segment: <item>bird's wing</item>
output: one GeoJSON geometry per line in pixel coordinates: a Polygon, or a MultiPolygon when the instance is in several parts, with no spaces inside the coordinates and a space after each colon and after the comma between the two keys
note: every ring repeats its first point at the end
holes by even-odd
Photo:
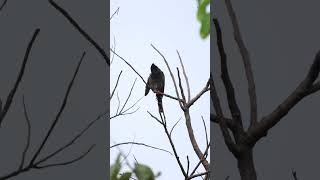
{"type": "Polygon", "coordinates": [[[164,93],[165,83],[165,77],[163,71],[161,74],[161,87],[160,91],[163,93],[164,93]]]}
{"type": "Polygon", "coordinates": [[[151,76],[149,76],[145,89],[145,96],[149,93],[150,89],[151,76]]]}

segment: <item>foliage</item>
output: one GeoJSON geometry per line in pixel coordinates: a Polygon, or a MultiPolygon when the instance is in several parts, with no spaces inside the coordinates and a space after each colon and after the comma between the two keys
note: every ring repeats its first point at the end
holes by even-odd
{"type": "Polygon", "coordinates": [[[119,154],[115,162],[111,167],[110,172],[110,179],[113,180],[130,180],[134,174],[136,176],[137,180],[155,180],[155,176],[151,168],[148,166],[138,163],[136,163],[134,168],[131,173],[129,171],[122,173],[120,173],[122,166],[120,159],[121,159],[121,155],[119,154]]]}
{"type": "Polygon", "coordinates": [[[200,37],[204,39],[210,35],[210,12],[211,11],[207,12],[207,7],[211,6],[210,5],[210,1],[208,0],[198,0],[198,5],[197,18],[200,22],[201,23],[200,32],[200,37]]]}

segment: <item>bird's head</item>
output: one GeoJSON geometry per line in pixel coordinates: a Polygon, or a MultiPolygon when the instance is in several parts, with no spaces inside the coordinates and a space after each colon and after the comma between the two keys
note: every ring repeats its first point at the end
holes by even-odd
{"type": "Polygon", "coordinates": [[[154,64],[152,64],[151,67],[151,72],[153,73],[157,73],[161,70],[154,64]]]}

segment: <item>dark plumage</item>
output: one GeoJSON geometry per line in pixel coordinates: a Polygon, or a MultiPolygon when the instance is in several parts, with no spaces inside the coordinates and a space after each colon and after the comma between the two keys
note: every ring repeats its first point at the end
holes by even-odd
{"type": "MultiPolygon", "coordinates": [[[[145,90],[145,96],[149,93],[150,89],[150,88],[155,92],[159,92],[164,93],[165,82],[165,78],[164,74],[156,65],[152,64],[150,70],[151,68],[151,73],[149,76],[145,90]]],[[[163,96],[162,94],[157,93],[156,95],[158,103],[159,111],[162,112],[163,112],[162,100],[163,96]]]]}

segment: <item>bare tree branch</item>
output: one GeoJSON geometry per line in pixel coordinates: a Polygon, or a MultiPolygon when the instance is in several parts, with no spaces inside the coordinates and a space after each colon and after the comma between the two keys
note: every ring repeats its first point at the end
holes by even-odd
{"type": "Polygon", "coordinates": [[[111,100],[118,85],[121,75],[123,71],[120,71],[120,72],[117,79],[116,84],[111,94],[110,99],[111,100]]]}
{"type": "Polygon", "coordinates": [[[191,176],[190,176],[187,178],[188,180],[191,179],[201,176],[207,175],[211,172],[210,171],[206,171],[206,172],[195,174],[191,176]]]}
{"type": "MultiPolygon", "coordinates": [[[[233,120],[234,119],[224,118],[225,121],[227,126],[231,131],[235,131],[237,127],[236,126],[233,120]]],[[[210,115],[210,121],[215,123],[219,124],[219,117],[216,115],[212,113],[210,115]]]]}
{"type": "MultiPolygon", "coordinates": [[[[251,130],[249,129],[248,133],[250,137],[248,141],[249,145],[254,143],[267,134],[267,131],[279,122],[290,110],[304,98],[309,95],[310,95],[310,93],[309,89],[311,89],[314,87],[313,84],[315,82],[319,75],[320,67],[320,50],[315,57],[313,64],[312,64],[306,77],[292,93],[274,110],[268,115],[262,118],[262,120],[253,128],[251,130]]],[[[315,92],[317,91],[312,91],[315,92]]]]}
{"type": "Polygon", "coordinates": [[[208,80],[208,81],[203,89],[193,98],[189,101],[186,105],[187,108],[191,107],[203,94],[210,90],[210,85],[209,81],[211,80],[208,80]]]}
{"type": "Polygon", "coordinates": [[[41,169],[45,168],[61,166],[71,164],[76,162],[82,159],[91,151],[94,146],[92,146],[85,152],[78,157],[71,160],[58,163],[54,163],[43,165],[40,164],[45,162],[73,144],[84,134],[84,132],[88,130],[102,115],[95,120],[90,123],[77,135],[68,143],[49,155],[38,161],[36,161],[40,154],[41,150],[45,145],[58,120],[60,119],[60,116],[64,110],[66,104],[69,96],[70,91],[72,87],[76,76],[77,76],[81,63],[84,58],[85,54],[84,52],[81,58],[73,75],[72,79],[69,84],[61,106],[52,124],[51,125],[47,135],[42,142],[39,148],[34,154],[27,166],[23,166],[25,161],[27,152],[29,148],[31,135],[31,127],[30,120],[28,115],[26,106],[25,101],[23,95],[23,101],[24,115],[27,122],[28,133],[27,136],[27,143],[22,154],[22,159],[18,168],[14,171],[2,176],[0,176],[0,180],[5,180],[26,172],[32,169],[41,169]]]}
{"type": "Polygon", "coordinates": [[[225,143],[230,152],[231,152],[236,155],[237,155],[239,150],[238,149],[237,145],[234,143],[228,130],[228,127],[225,119],[223,113],[220,103],[219,97],[218,97],[215,86],[214,81],[211,77],[210,80],[210,93],[211,99],[213,103],[214,108],[217,114],[217,117],[219,124],[221,130],[224,138],[225,143]]]}
{"type": "Polygon", "coordinates": [[[0,7],[0,11],[2,11],[5,6],[6,5],[8,0],[4,0],[0,7]]]}
{"type": "Polygon", "coordinates": [[[175,123],[170,131],[169,135],[171,136],[172,133],[177,124],[180,122],[181,118],[179,118],[179,120],[175,123]]]}
{"type": "Polygon", "coordinates": [[[208,134],[206,124],[204,119],[203,116],[201,116],[204,127],[205,131],[206,143],[208,147],[209,145],[208,134]]]}
{"type": "Polygon", "coordinates": [[[67,90],[63,99],[63,101],[58,112],[55,117],[53,122],[50,127],[48,132],[47,133],[40,146],[37,150],[33,157],[32,158],[30,162],[30,165],[34,164],[34,163],[36,159],[39,155],[41,152],[41,151],[47,142],[49,137],[53,131],[56,125],[60,118],[60,117],[64,110],[66,106],[68,99],[70,93],[75,79],[79,71],[80,67],[81,64],[84,58],[86,53],[84,52],[78,64],[77,65],[76,69],[73,75],[72,79],[69,84],[67,88],[67,90]]]}
{"type": "Polygon", "coordinates": [[[115,144],[111,146],[110,145],[110,149],[118,146],[131,144],[132,145],[138,145],[147,147],[158,150],[166,152],[172,155],[173,155],[170,151],[160,148],[153,146],[143,143],[142,143],[131,141],[127,142],[124,142],[115,144]]]}
{"type": "Polygon", "coordinates": [[[69,147],[79,140],[80,136],[81,138],[83,134],[88,131],[88,129],[94,125],[97,121],[101,119],[101,118],[104,114],[104,113],[100,115],[97,118],[92,121],[78,134],[66,144],[50,154],[40,160],[35,163],[37,165],[46,161],[55,156],[69,147]]]}
{"type": "Polygon", "coordinates": [[[297,174],[296,171],[292,170],[292,175],[294,179],[294,180],[298,180],[297,174]]]}
{"type": "Polygon", "coordinates": [[[189,156],[187,156],[187,170],[186,174],[188,175],[189,174],[190,166],[189,156]]]}
{"type": "Polygon", "coordinates": [[[228,103],[229,107],[232,117],[239,125],[242,130],[243,130],[242,120],[241,117],[241,113],[238,105],[236,99],[233,85],[229,75],[227,63],[227,57],[225,52],[223,43],[222,34],[219,22],[216,18],[213,19],[216,31],[217,37],[217,42],[218,50],[220,55],[221,67],[221,76],[225,89],[227,96],[228,103]]]}
{"type": "Polygon", "coordinates": [[[49,3],[64,16],[73,27],[89,42],[96,48],[99,53],[103,58],[109,67],[110,65],[110,60],[103,48],[94,40],[93,39],[86,31],[82,29],[78,23],[72,18],[70,14],[55,2],[53,0],[49,0],[49,3]]]}
{"type": "Polygon", "coordinates": [[[183,63],[182,60],[182,59],[178,50],[176,50],[177,53],[179,58],[180,64],[182,68],[184,77],[186,82],[188,94],[188,102],[189,102],[191,98],[190,87],[188,77],[186,74],[185,68],[183,63]]]}
{"type": "Polygon", "coordinates": [[[181,80],[180,73],[178,68],[175,69],[177,69],[178,79],[180,91],[181,95],[183,100],[186,101],[186,97],[185,97],[182,85],[181,80]]]}
{"type": "Polygon", "coordinates": [[[24,95],[23,97],[23,103],[24,113],[25,119],[27,123],[27,141],[26,145],[22,154],[22,158],[19,168],[20,170],[23,169],[24,164],[26,156],[26,154],[30,145],[31,131],[31,126],[29,117],[27,111],[25,101],[24,95]]]}
{"type": "Polygon", "coordinates": [[[189,176],[192,176],[197,170],[200,165],[201,163],[202,165],[202,163],[206,158],[208,154],[210,146],[210,141],[207,145],[206,150],[205,150],[203,155],[200,159],[196,166],[195,166],[193,170],[190,174],[189,176]]]}
{"type": "Polygon", "coordinates": [[[257,123],[258,114],[257,109],[257,104],[256,91],[253,72],[249,53],[242,38],[239,25],[237,19],[235,12],[232,6],[231,0],[225,0],[226,7],[231,20],[234,32],[234,37],[237,44],[239,48],[240,54],[241,54],[245,70],[246,77],[248,82],[248,92],[250,100],[250,112],[251,110],[250,116],[251,114],[250,123],[250,127],[257,123]]]}
{"type": "Polygon", "coordinates": [[[164,121],[161,121],[155,116],[148,111],[149,115],[162,125],[169,140],[171,146],[174,153],[174,155],[177,161],[182,173],[185,178],[187,178],[188,175],[187,174],[182,164],[178,155],[174,144],[169,132],[168,131],[166,124],[165,125],[164,121]]]}
{"type": "Polygon", "coordinates": [[[132,114],[139,110],[139,108],[138,108],[133,111],[129,112],[127,112],[131,109],[143,98],[138,99],[135,103],[126,109],[125,110],[128,101],[129,101],[130,98],[132,94],[132,92],[136,82],[136,78],[132,86],[131,87],[131,88],[127,97],[124,104],[122,106],[120,110],[120,99],[118,93],[117,94],[118,105],[117,109],[116,114],[110,117],[110,119],[117,118],[115,117],[122,116],[132,114]]]}
{"type": "MultiPolygon", "coordinates": [[[[199,147],[194,135],[193,128],[191,124],[191,119],[189,111],[189,109],[188,108],[185,112],[184,110],[185,119],[188,132],[189,138],[193,148],[199,159],[200,159],[204,156],[199,147]]],[[[203,160],[202,163],[202,164],[207,171],[210,169],[210,166],[207,160],[203,160]]]]}
{"type": "Polygon", "coordinates": [[[120,7],[119,6],[116,10],[111,16],[109,20],[110,22],[116,13],[118,15],[120,7]]]}
{"type": "Polygon", "coordinates": [[[7,97],[5,104],[1,112],[0,113],[0,128],[1,126],[3,121],[12,103],[13,99],[20,84],[21,84],[22,78],[23,77],[30,53],[34,43],[40,31],[40,29],[36,29],[34,32],[32,37],[27,47],[21,67],[17,78],[13,88],[11,90],[8,96],[7,97]]]}
{"type": "Polygon", "coordinates": [[[36,164],[34,167],[34,168],[39,169],[47,168],[52,167],[63,166],[71,164],[76,162],[82,159],[93,149],[95,145],[92,145],[89,149],[78,157],[71,160],[59,163],[55,163],[43,165],[36,164]]]}
{"type": "Polygon", "coordinates": [[[121,113],[123,111],[127,103],[131,96],[133,88],[134,88],[137,78],[134,80],[134,82],[130,90],[125,102],[123,106],[120,111],[121,113]]]}
{"type": "MultiPolygon", "coordinates": [[[[113,38],[114,41],[113,50],[116,51],[116,44],[115,35],[113,38]]],[[[110,65],[113,63],[115,55],[113,53],[112,55],[110,65]]]]}

